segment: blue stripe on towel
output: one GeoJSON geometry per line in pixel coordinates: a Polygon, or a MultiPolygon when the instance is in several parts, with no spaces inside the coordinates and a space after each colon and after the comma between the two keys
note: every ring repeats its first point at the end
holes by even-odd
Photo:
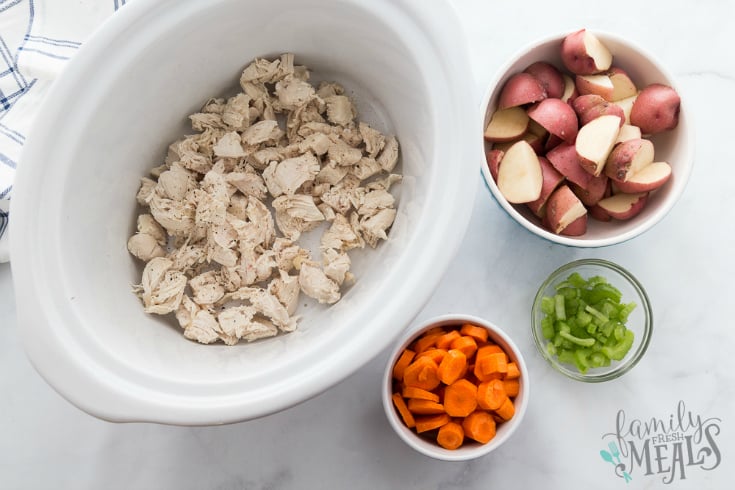
{"type": "Polygon", "coordinates": [[[0,56],[6,64],[8,68],[7,73],[12,73],[14,80],[18,84],[19,88],[23,88],[26,84],[26,81],[22,74],[17,69],[17,61],[14,57],[4,40],[0,34],[0,56]]]}
{"type": "Polygon", "coordinates": [[[25,37],[26,40],[57,46],[64,47],[77,48],[81,46],[81,43],[79,42],[68,40],[54,39],[41,36],[27,35],[25,37]]]}
{"type": "Polygon", "coordinates": [[[0,134],[1,134],[20,145],[24,144],[25,137],[21,134],[11,129],[4,125],[0,124],[0,134]]]}
{"type": "MultiPolygon", "coordinates": [[[[0,238],[2,237],[5,232],[6,231],[9,220],[9,212],[6,212],[2,210],[0,210],[0,238]]],[[[8,189],[5,191],[0,195],[3,195],[10,190],[8,189]]]]}
{"type": "Polygon", "coordinates": [[[4,2],[0,3],[0,12],[3,12],[16,5],[22,2],[24,0],[12,0],[6,4],[6,2],[4,2]]]}
{"type": "Polygon", "coordinates": [[[21,91],[15,94],[11,95],[8,99],[14,98],[14,100],[10,101],[7,109],[0,110],[0,121],[7,115],[7,110],[11,109],[15,104],[19,100],[20,100],[22,95],[28,92],[36,83],[37,79],[33,79],[28,86],[21,91]]]}
{"type": "MultiPolygon", "coordinates": [[[[15,169],[16,167],[16,162],[12,160],[6,156],[2,153],[0,153],[0,164],[4,164],[11,168],[15,169]]],[[[4,196],[0,196],[1,199],[4,196]]]]}
{"type": "Polygon", "coordinates": [[[22,88],[10,95],[6,96],[0,90],[0,106],[2,106],[2,111],[6,111],[10,109],[14,104],[13,99],[19,98],[22,94],[26,92],[27,88],[22,88]]]}
{"type": "Polygon", "coordinates": [[[71,58],[67,56],[63,56],[32,48],[28,48],[24,46],[20,46],[18,51],[32,52],[47,56],[51,58],[63,60],[67,60],[71,58]]]}

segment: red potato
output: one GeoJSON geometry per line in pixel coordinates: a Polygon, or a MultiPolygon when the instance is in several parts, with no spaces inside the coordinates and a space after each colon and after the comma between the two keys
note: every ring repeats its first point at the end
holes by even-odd
{"type": "Polygon", "coordinates": [[[571,236],[581,236],[585,234],[587,229],[588,216],[586,212],[585,214],[581,216],[569,224],[563,229],[559,233],[560,235],[571,236]]]}
{"type": "Polygon", "coordinates": [[[576,150],[580,165],[591,174],[597,176],[602,172],[608,157],[612,150],[618,135],[620,126],[620,117],[611,115],[603,115],[591,121],[580,128],[575,144],[576,150]]]}
{"type": "Polygon", "coordinates": [[[588,207],[588,215],[594,219],[598,221],[607,222],[611,221],[611,216],[602,208],[598,204],[588,207]]]}
{"type": "Polygon", "coordinates": [[[564,102],[571,103],[579,94],[577,90],[576,85],[573,79],[567,74],[563,73],[562,75],[564,82],[564,89],[563,93],[559,98],[564,102]]]}
{"type": "Polygon", "coordinates": [[[660,187],[668,181],[671,176],[672,172],[671,166],[666,162],[652,162],[635,173],[627,180],[623,182],[616,182],[616,186],[621,193],[626,193],[630,194],[650,192],[660,187]]]}
{"type": "Polygon", "coordinates": [[[547,153],[555,148],[561,144],[565,142],[563,139],[553,134],[549,134],[546,140],[544,145],[544,149],[547,153]]]}
{"type": "Polygon", "coordinates": [[[546,91],[548,98],[559,98],[563,95],[565,88],[564,80],[561,73],[556,67],[549,63],[542,61],[538,61],[528,66],[524,71],[539,80],[546,91]]]}
{"type": "Polygon", "coordinates": [[[539,157],[539,162],[541,166],[542,174],[542,186],[539,198],[534,201],[527,203],[527,205],[536,216],[543,217],[545,213],[545,205],[549,197],[558,186],[565,180],[564,176],[553,167],[547,158],[543,157],[539,157]]]}
{"type": "Polygon", "coordinates": [[[582,29],[566,36],[562,42],[561,49],[561,59],[566,68],[575,75],[590,75],[604,72],[610,68],[612,61],[612,55],[608,48],[593,34],[585,29],[582,29]]]}
{"type": "Polygon", "coordinates": [[[573,109],[567,103],[555,98],[547,98],[535,104],[528,109],[528,117],[535,121],[550,133],[559,137],[565,141],[571,143],[576,139],[578,128],[578,121],[577,116],[573,109]]]}
{"type": "Polygon", "coordinates": [[[498,168],[502,159],[504,155],[504,151],[494,148],[486,151],[486,161],[491,175],[493,180],[497,181],[498,168]]]}
{"type": "Polygon", "coordinates": [[[512,141],[523,135],[527,130],[529,123],[529,117],[524,109],[518,106],[498,110],[493,113],[484,133],[485,140],[496,142],[512,141]]]}
{"type": "Polygon", "coordinates": [[[627,73],[620,67],[612,66],[607,74],[613,86],[613,91],[609,100],[616,101],[631,97],[638,93],[637,87],[627,73]]]}
{"type": "Polygon", "coordinates": [[[529,104],[545,99],[547,95],[546,91],[540,81],[533,76],[527,73],[517,73],[509,78],[503,87],[500,94],[498,107],[501,109],[529,104]]]}
{"type": "Polygon", "coordinates": [[[677,92],[670,86],[656,83],[647,86],[638,94],[632,106],[630,116],[630,123],[640,127],[643,134],[653,134],[673,129],[678,125],[680,106],[680,98],[677,92]]]}
{"type": "Polygon", "coordinates": [[[543,178],[539,159],[531,146],[526,141],[521,140],[509,148],[505,153],[499,165],[497,183],[498,189],[509,203],[526,203],[538,199],[541,193],[543,178]]]}
{"type": "Polygon", "coordinates": [[[622,99],[615,101],[614,104],[620,107],[623,111],[625,118],[625,123],[630,125],[630,116],[632,109],[632,107],[637,97],[637,92],[635,95],[622,99]]]}
{"type": "Polygon", "coordinates": [[[570,188],[586,207],[594,206],[610,192],[609,179],[606,175],[602,174],[601,175],[590,179],[585,188],[573,183],[570,183],[570,188]]]}
{"type": "Polygon", "coordinates": [[[522,137],[511,141],[503,142],[498,142],[493,144],[493,149],[498,149],[503,151],[507,151],[510,147],[518,141],[523,140],[530,144],[536,153],[539,154],[543,153],[544,151],[545,138],[535,134],[529,131],[528,131],[522,135],[522,137]]]}
{"type": "Polygon", "coordinates": [[[548,131],[542,126],[532,119],[529,118],[529,125],[527,131],[540,137],[544,139],[548,138],[548,131]]]}
{"type": "Polygon", "coordinates": [[[577,75],[575,78],[575,84],[580,95],[594,94],[600,96],[608,101],[612,100],[614,92],[614,86],[609,76],[602,74],[596,75],[577,75]]]}
{"type": "Polygon", "coordinates": [[[654,158],[654,147],[652,141],[645,139],[633,139],[617,144],[608,157],[605,166],[605,174],[612,179],[618,182],[625,182],[633,175],[646,166],[653,162],[654,158]]]}
{"type": "Polygon", "coordinates": [[[546,206],[546,218],[551,232],[559,234],[573,222],[587,213],[585,206],[567,185],[561,185],[549,196],[546,206]]]}
{"type": "Polygon", "coordinates": [[[620,193],[600,200],[597,204],[604,212],[612,218],[620,220],[630,219],[642,211],[647,200],[648,193],[640,193],[632,194],[620,193]]]}
{"type": "Polygon", "coordinates": [[[599,95],[595,94],[586,94],[580,96],[575,99],[572,105],[579,118],[579,122],[582,126],[603,115],[613,115],[619,117],[621,128],[624,123],[625,117],[622,108],[613,103],[609,102],[599,95]]]}
{"type": "Polygon", "coordinates": [[[618,143],[634,139],[640,139],[642,136],[641,130],[636,126],[624,124],[620,129],[616,143],[618,143]]]}
{"type": "Polygon", "coordinates": [[[576,111],[577,116],[581,118],[584,113],[598,106],[607,104],[608,102],[601,96],[597,94],[586,94],[584,95],[580,95],[571,102],[571,107],[576,111]]]}
{"type": "Polygon", "coordinates": [[[593,176],[581,167],[577,153],[576,147],[572,144],[562,143],[547,153],[546,157],[553,166],[568,180],[573,183],[585,188],[593,176]]]}

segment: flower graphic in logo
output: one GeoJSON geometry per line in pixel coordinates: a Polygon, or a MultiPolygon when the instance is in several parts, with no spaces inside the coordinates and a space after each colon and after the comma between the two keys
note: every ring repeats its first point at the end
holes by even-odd
{"type": "Polygon", "coordinates": [[[615,442],[611,442],[607,445],[609,450],[601,450],[600,454],[603,460],[610,463],[614,466],[614,471],[617,477],[624,478],[626,483],[633,479],[628,472],[625,464],[621,462],[619,450],[615,442]]]}

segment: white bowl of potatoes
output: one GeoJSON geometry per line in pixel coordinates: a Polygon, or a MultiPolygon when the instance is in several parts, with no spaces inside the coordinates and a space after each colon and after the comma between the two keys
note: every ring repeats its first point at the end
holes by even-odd
{"type": "Polygon", "coordinates": [[[167,0],[134,3],[121,10],[85,44],[54,86],[27,141],[14,192],[11,249],[19,323],[26,351],[38,371],[60,394],[85,411],[103,419],[190,425],[231,423],[273,413],[312,397],[350,375],[396,338],[429,297],[459,245],[471,214],[480,153],[471,136],[481,130],[463,35],[451,4],[380,0],[375,2],[303,0],[231,1],[167,0]]]}
{"type": "Polygon", "coordinates": [[[556,243],[578,247],[602,247],[624,242],[650,229],[667,214],[684,191],[693,163],[693,134],[686,107],[675,80],[655,58],[640,47],[615,35],[583,29],[554,35],[533,43],[519,52],[501,69],[486,93],[483,103],[483,148],[486,156],[482,169],[486,183],[496,201],[515,220],[532,233],[556,243]]]}

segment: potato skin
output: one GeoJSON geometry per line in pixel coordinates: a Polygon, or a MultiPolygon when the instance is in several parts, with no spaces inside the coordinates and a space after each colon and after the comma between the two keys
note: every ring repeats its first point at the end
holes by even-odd
{"type": "Polygon", "coordinates": [[[569,224],[559,232],[560,235],[571,236],[581,236],[585,234],[587,230],[588,215],[584,214],[569,224]]]}
{"type": "Polygon", "coordinates": [[[523,72],[530,74],[540,81],[546,91],[549,98],[561,98],[564,93],[565,87],[565,82],[560,71],[554,66],[547,62],[541,61],[532,63],[523,72]]]}
{"type": "Polygon", "coordinates": [[[594,58],[587,52],[587,48],[585,44],[586,29],[582,29],[566,36],[562,42],[561,49],[561,58],[564,65],[569,71],[576,75],[591,75],[603,72],[609,68],[609,66],[597,66],[594,58]]]}
{"type": "Polygon", "coordinates": [[[644,208],[648,198],[648,193],[636,194],[626,194],[622,193],[600,200],[597,205],[612,218],[619,220],[625,220],[630,219],[640,213],[644,208]]]}
{"type": "Polygon", "coordinates": [[[596,118],[605,115],[616,115],[621,119],[620,126],[624,126],[625,118],[623,108],[616,104],[608,101],[599,95],[593,94],[581,95],[575,99],[572,105],[579,119],[579,124],[584,125],[596,118]]]}
{"type": "Polygon", "coordinates": [[[543,217],[545,213],[545,205],[549,197],[556,189],[560,185],[564,182],[564,176],[555,169],[546,157],[539,157],[539,161],[542,171],[542,188],[540,196],[537,200],[527,203],[527,205],[536,216],[543,217]]]}
{"type": "Polygon", "coordinates": [[[548,132],[561,138],[568,143],[573,143],[577,135],[579,124],[577,116],[574,110],[566,103],[557,98],[547,98],[535,104],[528,109],[528,116],[533,120],[546,129],[548,132]]]}
{"type": "Polygon", "coordinates": [[[512,107],[533,103],[545,99],[547,95],[546,91],[540,81],[533,76],[527,73],[517,73],[509,78],[503,87],[500,94],[498,106],[499,109],[506,109],[512,107]]]}
{"type": "Polygon", "coordinates": [[[649,140],[640,138],[628,140],[617,144],[610,154],[605,165],[604,169],[607,176],[616,181],[623,182],[629,179],[632,174],[640,169],[635,167],[642,163],[635,158],[640,158],[639,155],[646,154],[650,157],[645,160],[651,160],[643,163],[646,165],[653,161],[654,150],[652,142],[649,140]]]}
{"type": "Polygon", "coordinates": [[[583,204],[567,185],[562,184],[548,198],[546,206],[546,220],[551,231],[558,234],[560,233],[578,218],[587,214],[586,209],[583,204]]]}
{"type": "Polygon", "coordinates": [[[497,149],[491,149],[485,151],[487,164],[492,177],[496,182],[497,180],[498,169],[502,159],[504,155],[504,151],[497,149]]]}
{"type": "Polygon", "coordinates": [[[640,127],[643,134],[654,134],[673,129],[678,125],[680,106],[680,96],[672,87],[656,83],[647,86],[637,96],[631,109],[630,118],[630,124],[640,127]]]}

